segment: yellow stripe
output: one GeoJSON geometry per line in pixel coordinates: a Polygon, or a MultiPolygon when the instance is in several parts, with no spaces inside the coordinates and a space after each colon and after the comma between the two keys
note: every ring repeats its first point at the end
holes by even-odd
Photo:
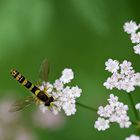
{"type": "Polygon", "coordinates": [[[43,91],[45,95],[47,95],[49,98],[49,95],[46,91],[48,90],[46,89],[43,90],[43,91]]]}
{"type": "Polygon", "coordinates": [[[26,79],[20,84],[25,85],[26,85],[26,84],[28,81],[26,79]]]}
{"type": "Polygon", "coordinates": [[[35,95],[39,95],[38,94],[40,91],[41,90],[36,90],[35,93],[35,95]]]}
{"type": "Polygon", "coordinates": [[[33,83],[29,89],[31,91],[33,88],[34,86],[33,83]]]}
{"type": "Polygon", "coordinates": [[[44,93],[44,94],[48,96],[46,97],[50,97],[50,96],[45,90],[44,93]]]}
{"type": "Polygon", "coordinates": [[[17,73],[15,70],[12,70],[11,72],[14,77],[17,73]]]}
{"type": "Polygon", "coordinates": [[[22,76],[20,75],[22,74],[18,74],[16,77],[17,82],[20,78],[22,76]]]}

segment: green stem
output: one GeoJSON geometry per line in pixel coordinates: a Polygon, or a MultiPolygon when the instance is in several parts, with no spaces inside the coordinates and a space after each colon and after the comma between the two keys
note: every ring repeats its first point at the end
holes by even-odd
{"type": "Polygon", "coordinates": [[[136,119],[139,120],[139,116],[137,110],[136,110],[134,101],[132,97],[131,93],[128,93],[129,98],[134,112],[136,119]]]}
{"type": "Polygon", "coordinates": [[[76,104],[86,109],[93,111],[93,112],[97,112],[97,109],[90,107],[86,105],[84,105],[80,103],[76,102],[76,104]]]}

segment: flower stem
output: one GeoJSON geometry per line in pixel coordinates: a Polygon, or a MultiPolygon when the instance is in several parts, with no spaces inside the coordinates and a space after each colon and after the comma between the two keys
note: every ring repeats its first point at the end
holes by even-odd
{"type": "Polygon", "coordinates": [[[76,102],[76,104],[86,109],[93,111],[93,112],[97,112],[97,109],[90,107],[86,105],[84,105],[80,103],[76,102]]]}
{"type": "Polygon", "coordinates": [[[131,93],[128,93],[129,98],[134,112],[136,119],[139,120],[139,116],[137,110],[136,110],[134,101],[132,97],[131,93]]]}

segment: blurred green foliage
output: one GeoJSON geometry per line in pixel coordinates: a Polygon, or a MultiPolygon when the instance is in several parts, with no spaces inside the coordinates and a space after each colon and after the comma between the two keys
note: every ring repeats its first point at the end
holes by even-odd
{"type": "MultiPolygon", "coordinates": [[[[121,61],[125,59],[132,61],[135,70],[140,72],[140,66],[139,64],[140,56],[133,53],[132,45],[127,34],[123,32],[123,25],[125,21],[134,20],[140,23],[139,10],[139,0],[119,0],[115,1],[111,0],[52,0],[0,0],[0,86],[1,96],[3,96],[6,91],[14,91],[19,92],[19,95],[12,93],[12,97],[21,96],[27,96],[29,93],[22,87],[17,84],[11,77],[9,72],[12,67],[16,68],[29,79],[34,82],[38,79],[38,71],[41,63],[44,58],[47,57],[51,65],[51,70],[49,80],[52,82],[60,76],[60,72],[66,67],[69,67],[73,69],[75,73],[75,78],[73,83],[79,85],[83,90],[83,95],[78,100],[80,102],[97,108],[100,105],[105,105],[108,95],[113,92],[115,95],[119,96],[121,101],[130,104],[126,93],[115,90],[111,91],[107,90],[103,87],[103,83],[109,74],[103,69],[105,68],[104,63],[108,58],[117,59],[121,61]]],[[[77,106],[77,114],[69,118],[68,116],[66,125],[63,129],[56,131],[43,130],[38,128],[33,128],[40,140],[57,140],[61,139],[74,140],[78,139],[83,140],[88,139],[86,140],[94,139],[99,140],[104,139],[122,140],[131,134],[135,133],[135,129],[133,126],[129,129],[120,129],[118,125],[112,125],[110,129],[104,132],[99,132],[93,128],[93,124],[97,117],[96,113],[91,112],[77,106]]],[[[136,102],[138,102],[140,98],[140,89],[135,90],[133,96],[136,102]]],[[[133,112],[130,111],[131,116],[134,118],[133,112]]],[[[24,118],[28,119],[28,112],[24,118]]]]}

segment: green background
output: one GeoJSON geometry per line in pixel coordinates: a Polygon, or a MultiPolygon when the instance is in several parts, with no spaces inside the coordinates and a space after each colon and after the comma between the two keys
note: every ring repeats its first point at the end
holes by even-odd
{"type": "MultiPolygon", "coordinates": [[[[127,94],[125,92],[116,90],[110,91],[103,87],[103,83],[110,74],[105,69],[104,63],[109,58],[116,59],[120,61],[127,60],[131,61],[135,70],[140,72],[140,56],[135,54],[132,47],[133,45],[129,39],[129,37],[123,30],[124,22],[134,20],[138,23],[140,23],[139,5],[140,4],[139,0],[119,0],[115,1],[111,0],[0,0],[0,88],[1,98],[8,91],[15,91],[19,93],[18,95],[13,93],[10,94],[16,98],[26,96],[30,93],[20,86],[11,78],[10,71],[11,68],[16,68],[29,79],[34,82],[38,79],[38,71],[41,63],[44,58],[47,57],[51,65],[51,69],[49,79],[52,82],[60,76],[62,70],[67,67],[72,68],[75,73],[75,78],[72,85],[77,85],[83,89],[82,95],[78,100],[79,102],[96,108],[101,105],[105,105],[109,94],[112,93],[120,97],[120,101],[130,105],[127,94]]],[[[137,133],[134,126],[128,129],[120,129],[118,125],[114,124],[111,128],[103,132],[99,132],[92,126],[97,118],[96,113],[90,111],[80,107],[77,107],[77,114],[71,117],[67,117],[66,126],[57,131],[46,130],[32,127],[33,130],[40,140],[60,140],[58,139],[74,140],[78,139],[83,140],[88,140],[92,139],[99,140],[106,140],[110,139],[117,140],[122,140],[131,134],[137,133]]],[[[140,102],[140,89],[136,88],[132,95],[136,102],[140,102]]],[[[32,109],[23,111],[25,122],[28,117],[29,113],[32,109]]],[[[135,119],[134,112],[130,110],[129,114],[135,119]]]]}

